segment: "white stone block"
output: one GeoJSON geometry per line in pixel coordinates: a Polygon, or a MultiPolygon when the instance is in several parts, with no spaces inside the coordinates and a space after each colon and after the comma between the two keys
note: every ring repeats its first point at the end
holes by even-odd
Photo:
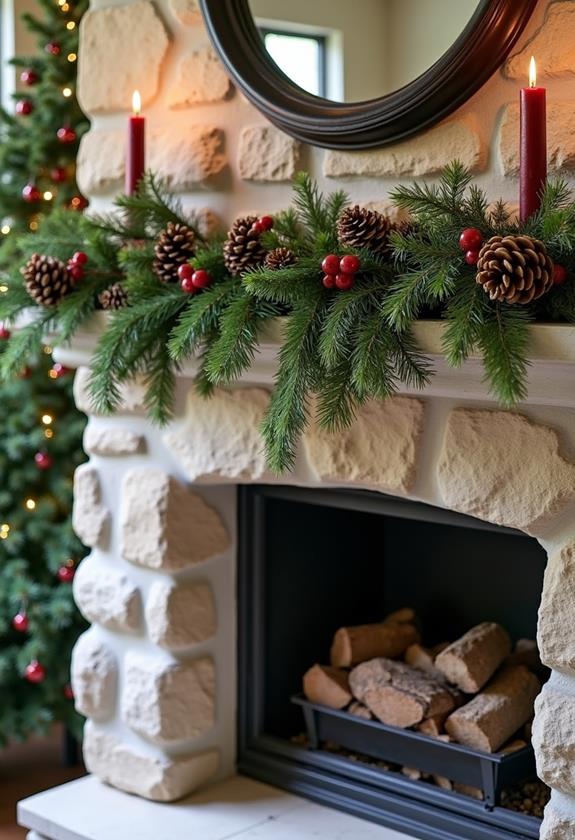
{"type": "MultiPolygon", "coordinates": [[[[132,414],[141,415],[145,413],[145,385],[142,379],[137,379],[120,385],[121,401],[116,414],[132,414]]],[[[90,371],[88,367],[81,366],[77,369],[74,381],[73,392],[76,408],[89,416],[101,416],[94,406],[88,387],[90,376],[90,371]]]]}
{"type": "Polygon", "coordinates": [[[87,195],[99,195],[123,188],[125,173],[125,154],[126,132],[113,129],[92,129],[81,138],[77,162],[77,176],[78,184],[82,192],[87,195]]]}
{"type": "Polygon", "coordinates": [[[121,705],[122,719],[136,732],[153,743],[164,744],[196,738],[212,729],[215,720],[216,683],[214,663],[209,657],[178,663],[166,663],[165,659],[148,657],[130,651],[125,657],[125,669],[121,705]]]}
{"type": "Polygon", "coordinates": [[[131,470],[124,476],[122,504],[122,554],[124,558],[137,565],[170,571],[176,571],[206,560],[225,551],[229,544],[228,534],[218,514],[204,502],[199,495],[192,493],[177,480],[160,470],[152,469],[131,470]]]}
{"type": "Polygon", "coordinates": [[[202,23],[202,15],[199,7],[198,0],[170,0],[170,9],[179,22],[187,26],[197,26],[202,23]]]}
{"type": "Polygon", "coordinates": [[[74,479],[73,528],[80,540],[86,545],[92,547],[104,544],[108,532],[109,512],[101,502],[101,490],[98,471],[87,463],[77,468],[74,479]]]}
{"type": "Polygon", "coordinates": [[[551,554],[546,568],[542,599],[539,611],[538,630],[538,644],[543,662],[550,667],[563,671],[575,671],[575,629],[573,625],[573,612],[575,601],[575,546],[572,542],[560,551],[551,554]]]}
{"type": "MultiPolygon", "coordinates": [[[[547,154],[549,171],[556,172],[575,169],[575,102],[571,101],[567,102],[549,102],[547,109],[547,154]]],[[[502,119],[499,140],[499,150],[504,174],[508,176],[517,176],[519,172],[519,145],[517,139],[519,135],[519,106],[516,102],[507,106],[502,119]]]]}
{"type": "Polygon", "coordinates": [[[117,426],[95,426],[89,423],[84,433],[83,448],[89,454],[107,457],[127,455],[133,455],[143,450],[144,439],[143,435],[134,432],[128,428],[117,426]]]}
{"type": "Polygon", "coordinates": [[[81,563],[75,575],[73,585],[75,602],[86,619],[91,622],[98,623],[111,630],[122,632],[135,632],[140,628],[141,606],[140,593],[135,583],[123,572],[114,570],[108,565],[101,563],[91,555],[81,563]]]}
{"type": "Polygon", "coordinates": [[[227,97],[231,90],[231,82],[221,62],[211,46],[203,46],[181,58],[178,64],[175,82],[168,94],[168,106],[173,109],[185,108],[190,106],[221,101],[227,97]]]}
{"type": "Polygon", "coordinates": [[[83,747],[84,758],[87,769],[103,781],[120,789],[155,801],[168,802],[178,799],[190,793],[207,782],[217,773],[219,765],[219,753],[213,750],[198,754],[169,757],[160,753],[156,755],[139,750],[131,744],[123,743],[115,737],[100,730],[89,720],[85,727],[83,747]]]}
{"type": "Polygon", "coordinates": [[[117,684],[117,659],[111,648],[92,631],[88,631],[79,637],[73,651],[71,663],[71,679],[76,708],[81,714],[98,721],[104,721],[112,717],[115,711],[117,684]]]}
{"type": "Polygon", "coordinates": [[[149,168],[174,191],[183,191],[210,187],[213,178],[224,170],[227,164],[227,158],[223,150],[224,134],[218,127],[189,124],[178,126],[166,123],[150,133],[149,146],[149,168]]]}
{"type": "Polygon", "coordinates": [[[238,167],[240,175],[244,180],[263,182],[288,182],[292,180],[297,172],[300,150],[300,144],[295,140],[273,126],[264,124],[247,126],[241,130],[238,155],[238,167]]]}
{"type": "Polygon", "coordinates": [[[504,68],[505,75],[511,78],[526,82],[528,75],[529,62],[532,55],[536,57],[538,77],[545,79],[564,75],[572,78],[575,65],[575,43],[571,34],[575,29],[575,8],[571,0],[563,0],[563,2],[548,2],[544,22],[532,38],[527,41],[518,52],[513,54],[507,61],[504,68]]]}
{"type": "Polygon", "coordinates": [[[146,619],[149,637],[154,643],[171,650],[179,650],[204,641],[214,636],[217,624],[216,611],[211,587],[207,584],[176,583],[164,581],[158,581],[151,586],[146,605],[146,619]]]}
{"type": "Polygon", "coordinates": [[[532,740],[536,755],[538,777],[552,788],[571,795],[575,795],[575,763],[573,759],[575,752],[575,680],[568,678],[569,690],[564,686],[545,685],[535,704],[535,718],[532,731],[532,740]]]}

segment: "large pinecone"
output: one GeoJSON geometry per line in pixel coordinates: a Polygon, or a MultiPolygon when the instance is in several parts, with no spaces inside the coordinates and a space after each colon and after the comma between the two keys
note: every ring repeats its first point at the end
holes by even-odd
{"type": "Polygon", "coordinates": [[[258,219],[255,215],[236,219],[224,244],[224,260],[227,269],[232,276],[237,276],[252,268],[262,265],[266,257],[266,251],[260,240],[260,234],[253,228],[258,219]]]}
{"type": "Polygon", "coordinates": [[[341,245],[358,249],[365,248],[376,254],[383,255],[389,253],[389,236],[394,227],[389,218],[377,211],[355,205],[354,207],[346,208],[339,217],[337,228],[338,238],[341,245]]]}
{"type": "Polygon", "coordinates": [[[268,252],[265,261],[265,266],[270,269],[275,270],[283,269],[296,263],[296,255],[288,247],[279,247],[268,252]]]}
{"type": "Polygon", "coordinates": [[[54,306],[73,289],[73,280],[65,263],[51,256],[33,254],[21,270],[24,277],[26,290],[31,297],[39,304],[47,307],[54,306]]]}
{"type": "Polygon", "coordinates": [[[168,222],[167,226],[160,234],[154,249],[155,255],[153,270],[163,283],[176,282],[178,278],[178,268],[192,258],[195,252],[196,238],[194,231],[185,224],[174,222],[168,222]]]}
{"type": "Polygon", "coordinates": [[[482,247],[478,256],[476,280],[493,301],[504,301],[509,304],[527,304],[539,298],[553,286],[553,263],[542,241],[523,235],[502,236],[498,235],[490,238],[482,247]]]}
{"type": "Polygon", "coordinates": [[[115,283],[100,293],[98,300],[103,310],[116,310],[122,308],[128,304],[128,294],[120,283],[115,283]]]}

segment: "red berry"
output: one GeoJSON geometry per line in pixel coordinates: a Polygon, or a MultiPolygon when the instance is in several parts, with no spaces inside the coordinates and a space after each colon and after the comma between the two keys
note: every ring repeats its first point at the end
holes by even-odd
{"type": "Polygon", "coordinates": [[[88,261],[88,257],[86,253],[81,251],[76,251],[73,255],[71,259],[75,264],[85,265],[88,261]]]}
{"type": "Polygon", "coordinates": [[[554,264],[553,273],[553,285],[562,285],[566,281],[567,277],[567,270],[563,265],[559,264],[554,264]]]}
{"type": "Polygon", "coordinates": [[[72,687],[69,683],[64,686],[63,693],[65,698],[69,700],[74,700],[74,695],[72,687]]]}
{"type": "Polygon", "coordinates": [[[177,272],[178,276],[180,280],[187,279],[191,278],[194,272],[194,268],[188,263],[183,263],[185,264],[180,265],[177,272]]]}
{"type": "Polygon", "coordinates": [[[336,276],[331,274],[325,274],[322,279],[322,283],[325,288],[330,289],[335,287],[336,276]]]}
{"type": "Polygon", "coordinates": [[[54,363],[51,369],[51,378],[58,379],[62,377],[71,372],[71,369],[67,367],[60,363],[54,363]]]}
{"type": "Polygon", "coordinates": [[[33,86],[39,81],[39,77],[37,73],[32,69],[24,69],[20,75],[20,79],[22,83],[28,86],[33,86]]]}
{"type": "Polygon", "coordinates": [[[326,275],[335,275],[339,273],[340,269],[340,258],[335,255],[331,254],[326,256],[323,260],[321,264],[322,269],[326,275]]]}
{"type": "Polygon", "coordinates": [[[76,132],[72,128],[63,126],[57,132],[57,137],[59,141],[63,144],[67,144],[72,143],[76,140],[76,132]]]}
{"type": "Polygon", "coordinates": [[[35,463],[39,470],[46,470],[50,469],[53,465],[53,459],[48,453],[44,452],[37,452],[34,457],[35,463]]]}
{"type": "Polygon", "coordinates": [[[29,366],[25,366],[19,374],[19,378],[24,379],[25,379],[29,378],[32,374],[32,368],[29,366]]]}
{"type": "Polygon", "coordinates": [[[50,172],[50,179],[55,183],[61,183],[66,181],[68,177],[67,171],[65,167],[54,167],[50,172]]]}
{"type": "Polygon", "coordinates": [[[41,193],[39,189],[33,184],[26,184],[22,191],[22,196],[24,200],[28,203],[34,203],[40,201],[41,197],[41,193]]]}
{"type": "Polygon", "coordinates": [[[7,340],[9,339],[11,334],[10,330],[9,330],[2,325],[1,327],[0,325],[0,340],[7,340]]]}
{"type": "Polygon", "coordinates": [[[479,229],[475,228],[467,228],[462,231],[459,238],[459,242],[460,248],[464,251],[478,251],[483,241],[483,235],[479,229]]]}
{"type": "Polygon", "coordinates": [[[258,236],[265,232],[265,229],[261,224],[259,220],[255,222],[254,222],[251,229],[254,233],[258,235],[258,236]]]}
{"type": "Polygon", "coordinates": [[[209,287],[212,284],[213,280],[209,272],[203,269],[197,269],[193,274],[191,279],[193,284],[196,289],[201,289],[209,287]]]}
{"type": "Polygon", "coordinates": [[[465,254],[465,262],[469,265],[476,265],[479,257],[479,252],[474,250],[468,250],[465,254]]]}
{"type": "Polygon", "coordinates": [[[355,278],[353,274],[345,273],[339,273],[335,279],[335,283],[338,289],[343,291],[351,289],[354,285],[355,281],[355,278]]]}
{"type": "Polygon", "coordinates": [[[361,266],[361,260],[357,256],[353,255],[346,255],[341,258],[339,265],[339,272],[346,274],[354,274],[358,271],[361,266]]]}
{"type": "Polygon", "coordinates": [[[22,99],[17,102],[15,108],[16,114],[26,116],[30,115],[33,112],[34,108],[32,101],[27,99],[22,99]]]}
{"type": "Polygon", "coordinates": [[[29,627],[29,620],[27,615],[23,612],[18,612],[14,617],[12,621],[12,628],[18,632],[24,633],[28,631],[29,627]]]}
{"type": "Polygon", "coordinates": [[[46,676],[46,672],[43,666],[36,660],[32,660],[29,665],[26,666],[25,673],[25,679],[32,683],[42,683],[46,676]]]}
{"type": "Polygon", "coordinates": [[[267,231],[273,228],[274,222],[273,216],[268,215],[264,215],[258,219],[256,224],[260,227],[262,231],[267,231]]]}
{"type": "Polygon", "coordinates": [[[69,261],[67,265],[68,270],[72,278],[76,282],[80,280],[84,277],[84,269],[82,265],[69,261]]]}
{"type": "Polygon", "coordinates": [[[45,51],[50,54],[56,56],[60,55],[61,50],[61,45],[57,42],[53,41],[45,44],[45,51]]]}
{"type": "Polygon", "coordinates": [[[75,570],[73,566],[61,566],[57,572],[57,576],[58,580],[62,583],[70,583],[73,581],[75,574],[75,570]]]}
{"type": "Polygon", "coordinates": [[[196,294],[197,290],[192,281],[192,276],[188,276],[190,277],[185,277],[180,280],[180,285],[182,289],[185,293],[192,294],[196,294]]]}

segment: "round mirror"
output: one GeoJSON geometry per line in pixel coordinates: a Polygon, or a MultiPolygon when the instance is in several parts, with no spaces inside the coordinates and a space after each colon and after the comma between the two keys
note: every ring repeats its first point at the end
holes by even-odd
{"type": "Polygon", "coordinates": [[[314,95],[336,102],[357,102],[381,98],[405,86],[427,71],[458,39],[478,8],[478,0],[337,0],[256,0],[249,0],[249,8],[267,52],[282,72],[297,86],[314,95]]]}
{"type": "Polygon", "coordinates": [[[477,91],[504,61],[535,8],[537,0],[288,0],[199,0],[213,44],[239,88],[267,118],[288,133],[310,144],[329,148],[356,149],[373,147],[400,140],[429,126],[448,115],[477,91]]]}

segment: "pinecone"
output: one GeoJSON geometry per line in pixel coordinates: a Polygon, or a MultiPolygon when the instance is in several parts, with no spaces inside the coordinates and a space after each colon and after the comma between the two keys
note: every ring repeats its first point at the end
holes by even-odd
{"type": "Polygon", "coordinates": [[[492,300],[503,301],[509,304],[527,304],[539,298],[553,286],[553,263],[542,241],[523,235],[510,235],[505,237],[498,235],[490,238],[482,247],[478,255],[476,280],[492,300]]]}
{"type": "Polygon", "coordinates": [[[73,289],[73,280],[65,263],[51,256],[33,254],[21,270],[25,280],[25,286],[28,293],[39,304],[47,307],[54,306],[73,289]]]}
{"type": "Polygon", "coordinates": [[[341,245],[354,248],[365,248],[376,254],[385,255],[389,250],[389,236],[393,226],[389,218],[379,212],[355,205],[354,207],[345,209],[340,216],[337,226],[338,238],[341,245]]]}
{"type": "Polygon", "coordinates": [[[116,283],[111,286],[99,294],[98,299],[103,310],[117,310],[127,305],[128,301],[128,294],[120,283],[116,283]]]}
{"type": "Polygon", "coordinates": [[[236,219],[224,244],[224,262],[231,276],[237,276],[249,269],[260,266],[266,258],[266,252],[260,240],[260,235],[253,227],[257,219],[256,215],[236,219]]]}
{"type": "Polygon", "coordinates": [[[265,266],[272,270],[280,270],[296,263],[297,259],[295,254],[288,247],[278,247],[269,252],[268,253],[265,259],[265,266]]]}
{"type": "Polygon", "coordinates": [[[167,226],[160,234],[154,249],[155,255],[153,270],[162,282],[175,282],[179,279],[177,272],[179,267],[190,260],[194,255],[195,251],[196,237],[194,231],[184,223],[168,222],[167,226]]]}

